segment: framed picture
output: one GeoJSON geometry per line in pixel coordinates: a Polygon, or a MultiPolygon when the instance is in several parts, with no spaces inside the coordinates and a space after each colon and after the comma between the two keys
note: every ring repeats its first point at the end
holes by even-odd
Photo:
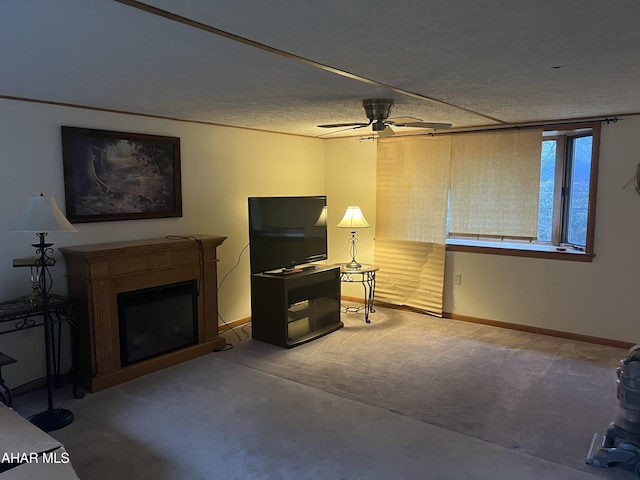
{"type": "Polygon", "coordinates": [[[66,216],[73,223],[176,217],[182,216],[180,150],[180,138],[61,126],[62,136],[66,216]]]}

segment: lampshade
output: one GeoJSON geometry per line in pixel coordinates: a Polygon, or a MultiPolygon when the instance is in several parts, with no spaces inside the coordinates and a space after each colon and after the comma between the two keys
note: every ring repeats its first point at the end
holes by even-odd
{"type": "Polygon", "coordinates": [[[337,226],[344,228],[349,228],[353,229],[358,228],[365,228],[370,226],[364,217],[362,212],[359,206],[348,206],[344,216],[337,226]]]}
{"type": "Polygon", "coordinates": [[[77,230],[66,218],[61,211],[53,197],[45,197],[41,194],[40,196],[34,196],[29,198],[28,202],[21,215],[15,223],[11,231],[16,232],[31,232],[38,233],[61,232],[76,232],[77,230]]]}

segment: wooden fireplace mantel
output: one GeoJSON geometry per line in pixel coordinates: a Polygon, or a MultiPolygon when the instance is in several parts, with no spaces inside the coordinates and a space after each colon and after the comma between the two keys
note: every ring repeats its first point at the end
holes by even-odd
{"type": "Polygon", "coordinates": [[[221,236],[199,235],[67,247],[59,248],[66,261],[69,298],[80,306],[73,312],[78,323],[79,343],[79,357],[78,362],[80,383],[91,391],[97,391],[225,347],[225,340],[218,335],[217,262],[216,248],[227,238],[221,236]],[[126,366],[121,366],[117,294],[175,283],[188,280],[197,280],[199,289],[198,303],[198,340],[196,344],[126,366]]]}

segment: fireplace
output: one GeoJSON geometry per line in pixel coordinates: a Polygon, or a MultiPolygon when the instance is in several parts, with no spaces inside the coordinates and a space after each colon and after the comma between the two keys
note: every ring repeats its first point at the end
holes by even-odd
{"type": "Polygon", "coordinates": [[[118,316],[119,324],[121,365],[124,366],[173,351],[197,343],[197,298],[196,279],[189,281],[154,287],[118,294],[118,316]]]}
{"type": "Polygon", "coordinates": [[[78,324],[79,345],[78,352],[79,380],[82,385],[94,392],[225,347],[225,341],[218,333],[217,287],[217,248],[226,238],[218,236],[197,235],[59,248],[66,260],[69,297],[78,306],[72,311],[78,324]],[[125,316],[125,324],[121,327],[120,316],[125,316]]]}

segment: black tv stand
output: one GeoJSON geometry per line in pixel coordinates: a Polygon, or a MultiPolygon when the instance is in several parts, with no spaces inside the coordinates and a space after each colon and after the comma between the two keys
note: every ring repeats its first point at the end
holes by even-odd
{"type": "Polygon", "coordinates": [[[315,339],[343,327],[340,317],[340,298],[341,288],[339,267],[334,266],[315,266],[313,270],[299,271],[285,275],[277,273],[259,273],[251,276],[252,339],[290,348],[315,339]]]}

